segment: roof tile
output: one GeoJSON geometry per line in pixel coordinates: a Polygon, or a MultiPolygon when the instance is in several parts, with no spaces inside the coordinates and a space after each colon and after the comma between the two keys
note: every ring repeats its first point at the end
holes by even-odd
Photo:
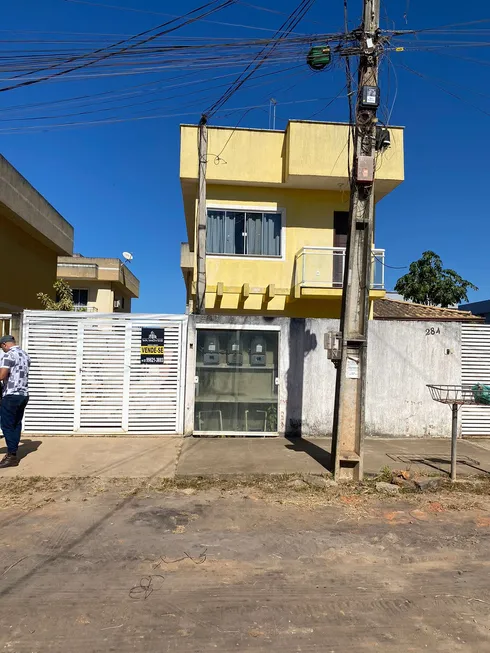
{"type": "Polygon", "coordinates": [[[474,315],[470,312],[453,309],[422,305],[408,302],[383,298],[374,301],[374,319],[383,320],[405,320],[452,321],[461,322],[466,321],[483,322],[483,319],[474,315]]]}

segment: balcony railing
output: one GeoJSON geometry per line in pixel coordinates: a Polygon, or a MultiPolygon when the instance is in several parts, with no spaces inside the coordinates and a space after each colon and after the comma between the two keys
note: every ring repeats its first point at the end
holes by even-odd
{"type": "Polygon", "coordinates": [[[87,312],[89,313],[98,312],[98,308],[93,306],[89,306],[81,304],[75,304],[73,310],[77,312],[87,312]]]}
{"type": "MultiPolygon", "coordinates": [[[[341,289],[343,284],[346,254],[346,248],[318,247],[308,246],[303,248],[296,254],[295,279],[295,285],[300,287],[341,289]]],[[[372,252],[371,285],[371,290],[383,290],[385,286],[385,271],[384,266],[385,250],[375,248],[372,252]]]]}

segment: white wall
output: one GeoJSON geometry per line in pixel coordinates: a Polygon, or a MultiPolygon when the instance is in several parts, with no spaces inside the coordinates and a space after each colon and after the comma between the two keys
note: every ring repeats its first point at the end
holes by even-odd
{"type": "Polygon", "coordinates": [[[374,321],[369,331],[368,364],[368,397],[366,417],[367,434],[376,436],[451,437],[451,414],[448,407],[431,400],[426,384],[461,384],[461,324],[449,322],[416,322],[374,321]]]}
{"type": "MultiPolygon", "coordinates": [[[[450,413],[448,407],[433,402],[426,386],[430,383],[461,384],[461,327],[459,323],[425,322],[371,321],[369,336],[366,425],[367,435],[387,437],[450,437],[451,425],[450,413]]],[[[324,347],[324,333],[340,328],[338,320],[214,316],[190,316],[187,367],[185,433],[192,434],[194,421],[195,323],[239,325],[251,328],[255,325],[280,327],[279,372],[280,376],[278,421],[280,434],[311,436],[332,435],[336,370],[327,357],[324,347]]]]}

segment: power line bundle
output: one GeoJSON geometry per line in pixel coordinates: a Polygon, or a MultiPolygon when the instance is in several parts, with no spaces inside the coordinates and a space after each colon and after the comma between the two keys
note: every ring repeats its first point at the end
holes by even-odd
{"type": "MultiPolygon", "coordinates": [[[[183,15],[171,18],[153,28],[131,35],[62,32],[0,31],[0,93],[50,82],[50,100],[18,102],[3,106],[0,120],[2,133],[74,126],[187,115],[197,117],[206,106],[208,116],[224,115],[224,107],[240,90],[266,87],[264,99],[257,98],[255,107],[263,110],[264,102],[273,95],[285,104],[290,98],[279,95],[310,79],[312,74],[306,66],[306,57],[312,47],[328,45],[333,53],[331,67],[341,67],[356,51],[356,32],[298,34],[295,30],[307,15],[316,0],[301,0],[290,14],[238,0],[212,0],[183,15]],[[232,22],[209,20],[214,14],[238,4],[286,17],[279,29],[271,30],[258,26],[259,32],[271,32],[270,37],[253,38],[188,36],[179,32],[182,28],[204,21],[233,26],[232,22]],[[89,86],[84,92],[64,94],[65,85],[52,84],[62,81],[89,86]],[[138,83],[128,84],[132,78],[138,83]]],[[[396,78],[395,68],[400,67],[430,82],[430,76],[418,73],[408,65],[405,54],[397,62],[398,52],[426,52],[489,66],[490,61],[464,56],[460,53],[490,46],[490,30],[481,26],[490,18],[467,23],[415,30],[381,30],[384,46],[383,55],[396,78]]],[[[328,100],[327,104],[307,116],[315,119],[345,91],[345,86],[339,91],[310,101],[328,100]]],[[[144,13],[155,12],[77,0],[81,4],[91,4],[144,13]]],[[[385,108],[388,123],[396,100],[396,89],[391,109],[385,108]]],[[[311,100],[300,95],[293,105],[311,100]]],[[[239,107],[225,109],[232,116],[239,107]]],[[[438,82],[437,86],[445,92],[449,92],[438,82]]],[[[347,95],[353,97],[352,88],[347,95]]]]}

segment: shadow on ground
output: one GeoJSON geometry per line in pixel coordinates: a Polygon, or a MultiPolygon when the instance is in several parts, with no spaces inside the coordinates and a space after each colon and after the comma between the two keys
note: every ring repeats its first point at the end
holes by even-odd
{"type": "MultiPolygon", "coordinates": [[[[38,440],[32,440],[26,439],[21,441],[18,451],[18,456],[19,460],[21,460],[30,454],[36,452],[42,444],[42,442],[38,440]]],[[[7,446],[0,447],[0,454],[7,454],[7,446]]]]}
{"type": "Polygon", "coordinates": [[[330,452],[316,444],[313,441],[297,437],[290,436],[285,439],[291,444],[286,445],[287,449],[297,452],[306,453],[319,464],[324,467],[326,471],[332,471],[332,460],[330,452]]]}

